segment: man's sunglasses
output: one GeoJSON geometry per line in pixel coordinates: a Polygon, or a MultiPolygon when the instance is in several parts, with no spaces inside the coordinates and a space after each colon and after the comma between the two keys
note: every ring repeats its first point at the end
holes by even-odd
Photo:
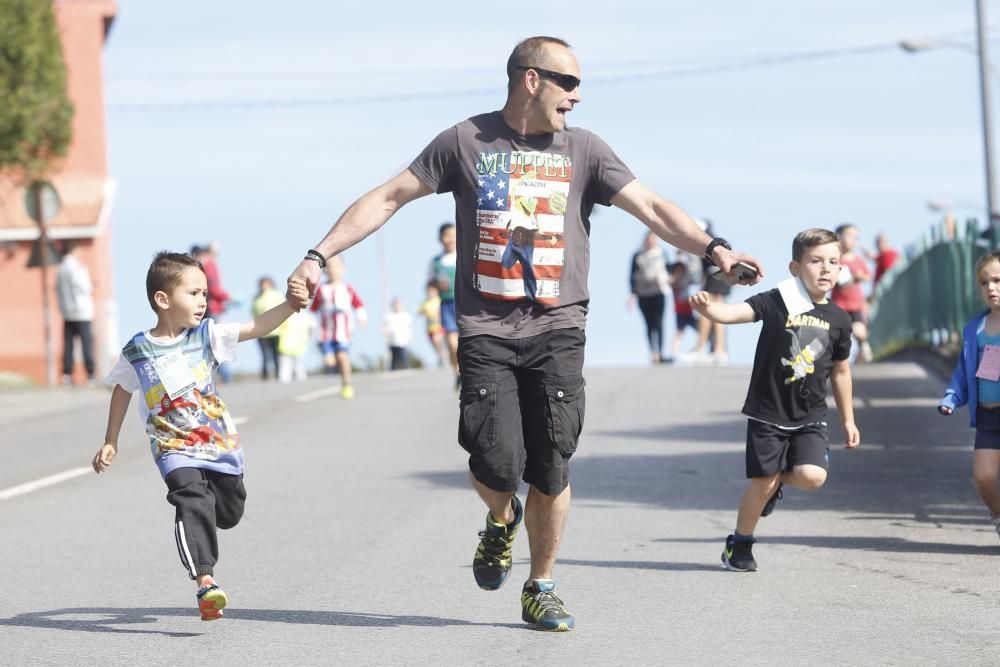
{"type": "Polygon", "coordinates": [[[516,68],[522,70],[534,70],[541,76],[549,79],[566,92],[570,92],[581,86],[581,79],[572,75],[557,72],[533,66],[516,65],[516,68]]]}

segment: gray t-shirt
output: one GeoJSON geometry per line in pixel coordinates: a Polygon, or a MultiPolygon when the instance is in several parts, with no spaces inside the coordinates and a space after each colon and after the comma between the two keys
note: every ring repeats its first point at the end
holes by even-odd
{"type": "Polygon", "coordinates": [[[438,193],[452,192],[456,202],[458,264],[456,274],[455,297],[461,337],[484,334],[517,339],[560,328],[585,328],[588,300],[590,214],[595,204],[610,205],[610,199],[636,177],[603,140],[584,129],[570,128],[555,134],[521,136],[508,127],[498,111],[466,119],[438,135],[410,165],[410,171],[438,193]]]}

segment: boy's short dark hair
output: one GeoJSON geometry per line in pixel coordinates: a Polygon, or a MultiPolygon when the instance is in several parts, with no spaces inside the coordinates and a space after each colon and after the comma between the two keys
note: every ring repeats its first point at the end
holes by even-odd
{"type": "Polygon", "coordinates": [[[201,262],[186,254],[168,251],[159,251],[155,256],[147,271],[146,282],[147,297],[150,305],[155,313],[159,313],[154,297],[155,293],[159,291],[168,292],[179,283],[184,270],[190,267],[196,267],[204,271],[201,262]]]}
{"type": "Polygon", "coordinates": [[[832,243],[839,243],[839,238],[838,234],[827,229],[815,228],[810,228],[799,233],[795,236],[792,246],[792,259],[797,262],[800,261],[806,250],[815,247],[832,243]]]}
{"type": "Polygon", "coordinates": [[[443,238],[445,232],[451,229],[455,228],[455,224],[450,222],[446,222],[441,224],[439,228],[439,240],[443,238]]]}
{"type": "Polygon", "coordinates": [[[686,272],[688,267],[682,262],[673,262],[667,266],[669,274],[679,270],[686,272]]]}

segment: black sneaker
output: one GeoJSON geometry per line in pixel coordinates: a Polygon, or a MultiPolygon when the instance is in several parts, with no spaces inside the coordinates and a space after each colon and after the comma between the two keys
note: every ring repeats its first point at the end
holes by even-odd
{"type": "Polygon", "coordinates": [[[555,584],[553,580],[532,580],[525,583],[521,594],[522,620],[546,631],[568,631],[573,629],[575,625],[575,619],[567,610],[561,599],[554,594],[555,584]]]}
{"type": "Polygon", "coordinates": [[[764,506],[761,512],[761,517],[768,517],[774,510],[778,501],[783,498],[783,491],[782,493],[783,484],[780,483],[777,489],[764,506]]]}
{"type": "Polygon", "coordinates": [[[752,553],[752,546],[757,540],[743,541],[736,542],[734,535],[730,534],[726,540],[725,548],[721,557],[722,562],[726,568],[737,571],[750,572],[757,570],[757,564],[752,553]]]}
{"type": "Polygon", "coordinates": [[[513,523],[509,525],[495,522],[489,511],[486,520],[486,528],[479,533],[480,541],[473,562],[473,571],[476,582],[480,588],[487,590],[497,590],[505,583],[511,570],[513,541],[522,523],[523,511],[520,501],[515,495],[511,501],[515,517],[513,523]]]}

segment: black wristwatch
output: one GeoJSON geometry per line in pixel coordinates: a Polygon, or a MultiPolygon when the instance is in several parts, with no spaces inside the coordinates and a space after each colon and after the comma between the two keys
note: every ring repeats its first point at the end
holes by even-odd
{"type": "Polygon", "coordinates": [[[732,250],[731,246],[724,238],[718,237],[714,237],[706,248],[704,254],[704,258],[713,265],[716,265],[713,257],[713,252],[716,247],[721,246],[728,250],[732,250]]]}
{"type": "Polygon", "coordinates": [[[320,268],[322,269],[326,268],[327,261],[323,254],[318,251],[314,249],[309,249],[306,253],[304,259],[309,259],[317,262],[320,268]]]}

